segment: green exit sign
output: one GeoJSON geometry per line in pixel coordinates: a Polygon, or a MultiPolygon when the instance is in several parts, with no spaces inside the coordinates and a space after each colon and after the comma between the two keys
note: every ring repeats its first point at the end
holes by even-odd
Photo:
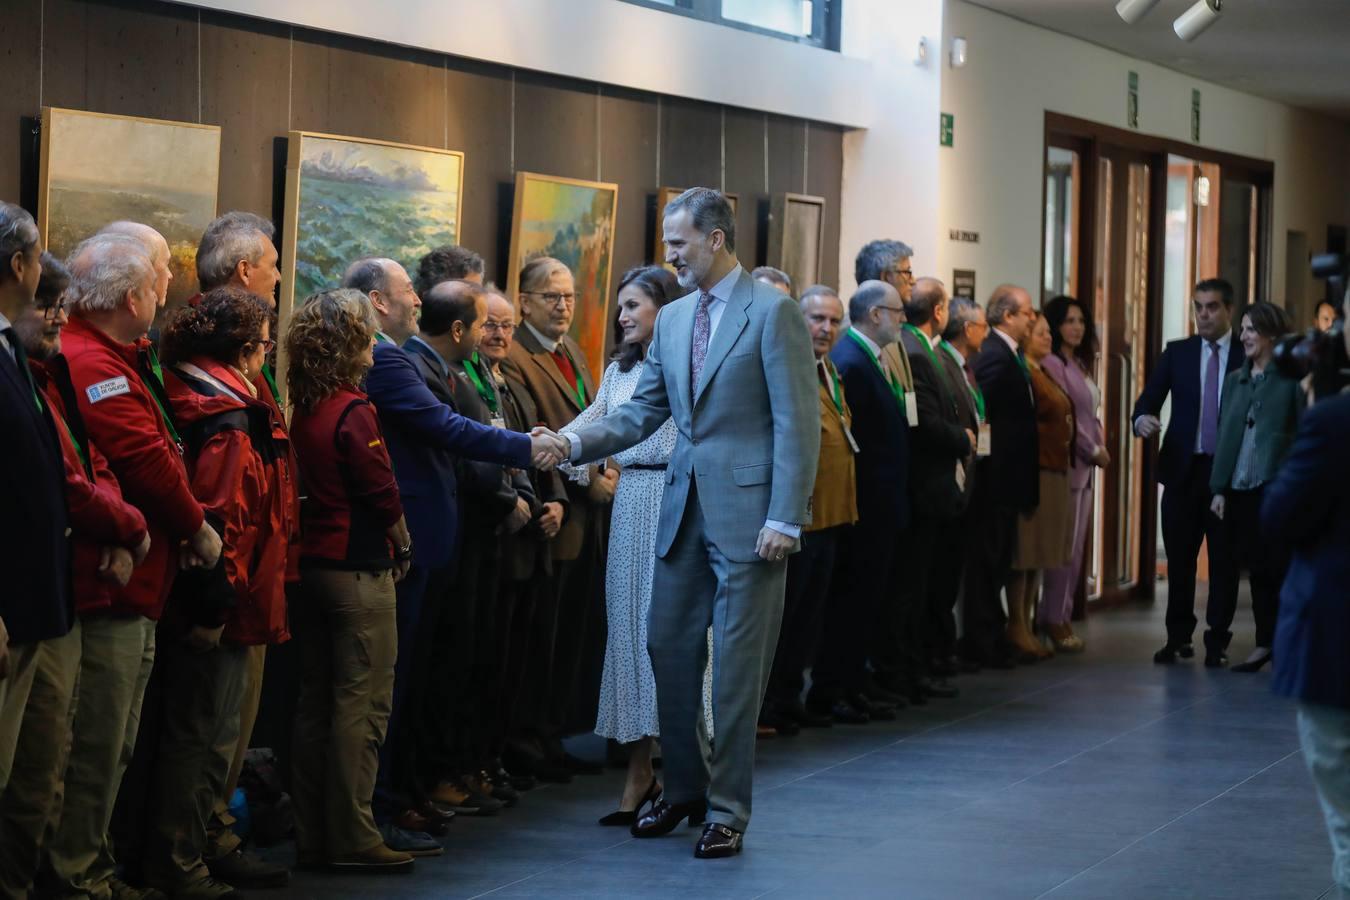
{"type": "Polygon", "coordinates": [[[953,147],[954,123],[954,114],[940,113],[940,146],[947,147],[953,147]]]}

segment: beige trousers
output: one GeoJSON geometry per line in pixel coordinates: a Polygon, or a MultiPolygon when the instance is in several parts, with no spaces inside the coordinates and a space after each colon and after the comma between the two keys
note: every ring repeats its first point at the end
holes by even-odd
{"type": "Polygon", "coordinates": [[[304,574],[302,600],[292,611],[301,651],[302,676],[292,749],[292,797],[296,821],[298,857],[331,859],[365,851],[383,843],[371,810],[380,747],[384,739],[391,707],[397,644],[396,606],[393,574],[313,569],[304,574]]]}

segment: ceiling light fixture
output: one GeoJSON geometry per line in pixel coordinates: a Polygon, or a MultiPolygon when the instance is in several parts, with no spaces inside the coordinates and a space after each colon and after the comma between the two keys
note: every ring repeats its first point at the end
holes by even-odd
{"type": "Polygon", "coordinates": [[[1133,25],[1141,19],[1158,4],[1159,0],[1119,0],[1116,5],[1116,13],[1128,24],[1133,25]]]}
{"type": "Polygon", "coordinates": [[[1173,28],[1178,37],[1187,42],[1193,41],[1219,19],[1222,8],[1222,0],[1198,0],[1193,6],[1174,21],[1173,28]]]}

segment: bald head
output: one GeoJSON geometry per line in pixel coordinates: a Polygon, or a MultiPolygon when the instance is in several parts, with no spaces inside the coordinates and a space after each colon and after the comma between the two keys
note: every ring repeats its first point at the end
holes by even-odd
{"type": "Polygon", "coordinates": [[[396,343],[401,344],[409,337],[418,333],[418,312],[421,302],[404,267],[393,259],[378,257],[367,257],[351,263],[344,274],[342,286],[359,290],[368,295],[379,319],[382,331],[396,343]]]}
{"type": "Polygon", "coordinates": [[[122,235],[134,239],[142,245],[150,259],[155,270],[155,282],[154,289],[159,307],[163,307],[166,301],[168,288],[173,276],[169,267],[170,251],[166,239],[155,229],[145,224],[126,220],[110,223],[100,230],[100,234],[122,235]]]}
{"type": "Polygon", "coordinates": [[[919,328],[930,336],[942,334],[946,326],[948,310],[948,299],[945,287],[941,281],[935,278],[925,277],[917,280],[913,285],[909,301],[905,305],[906,315],[910,324],[919,328]]]}
{"type": "Polygon", "coordinates": [[[1025,338],[1033,319],[1033,308],[1030,294],[1023,288],[1010,284],[1002,284],[995,288],[989,299],[986,310],[987,322],[992,326],[1005,334],[1014,341],[1019,343],[1025,338]]]}
{"type": "Polygon", "coordinates": [[[851,325],[882,347],[897,340],[900,328],[905,322],[904,311],[899,294],[891,284],[880,280],[868,280],[861,283],[849,302],[849,316],[851,325]]]}

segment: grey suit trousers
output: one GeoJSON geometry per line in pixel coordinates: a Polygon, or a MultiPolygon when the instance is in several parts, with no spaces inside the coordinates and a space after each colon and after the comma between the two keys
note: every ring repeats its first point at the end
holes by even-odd
{"type": "Polygon", "coordinates": [[[656,681],[665,779],[664,798],[671,803],[692,803],[707,794],[708,820],[745,832],[751,813],[752,780],[757,720],[770,674],[782,617],[787,561],[742,563],[729,560],[708,538],[699,493],[691,483],[683,520],[669,552],[656,560],[648,633],[648,648],[656,681]],[[713,631],[712,703],[716,734],[709,758],[705,761],[697,732],[707,651],[706,630],[711,624],[713,631]]]}

